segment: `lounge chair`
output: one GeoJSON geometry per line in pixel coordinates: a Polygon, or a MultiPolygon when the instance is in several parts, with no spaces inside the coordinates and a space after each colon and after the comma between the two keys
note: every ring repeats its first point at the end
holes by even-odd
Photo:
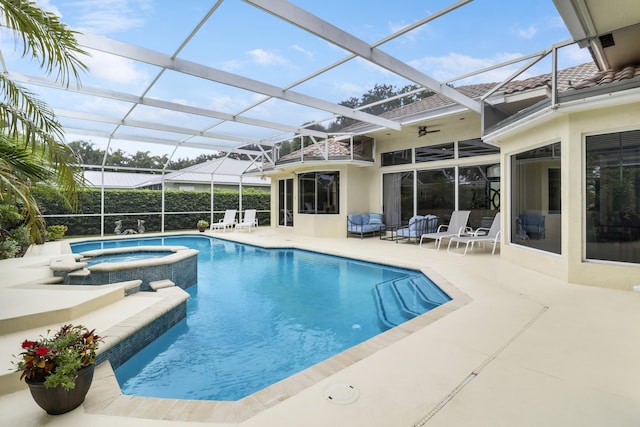
{"type": "Polygon", "coordinates": [[[235,230],[247,230],[252,231],[258,226],[258,222],[256,218],[256,209],[246,209],[243,218],[241,222],[235,224],[235,230]]]}
{"type": "Polygon", "coordinates": [[[217,230],[221,230],[225,231],[228,229],[232,229],[236,221],[236,216],[237,210],[233,209],[229,209],[225,211],[224,218],[220,219],[218,223],[212,223],[210,227],[210,231],[217,230]]]}
{"type": "Polygon", "coordinates": [[[470,245],[473,250],[474,243],[492,243],[493,247],[492,251],[492,255],[495,254],[496,245],[500,242],[501,223],[500,216],[500,211],[495,216],[490,229],[480,228],[474,231],[472,235],[462,236],[455,236],[450,238],[447,250],[449,253],[459,254],[451,251],[451,245],[455,242],[457,248],[461,243],[465,243],[465,249],[462,255],[466,255],[470,245]]]}
{"type": "Polygon", "coordinates": [[[470,231],[467,224],[470,213],[470,211],[453,211],[449,223],[440,225],[435,232],[422,234],[420,238],[420,245],[421,247],[424,239],[431,239],[435,240],[436,248],[438,251],[439,249],[443,238],[450,238],[456,236],[461,236],[470,231]]]}

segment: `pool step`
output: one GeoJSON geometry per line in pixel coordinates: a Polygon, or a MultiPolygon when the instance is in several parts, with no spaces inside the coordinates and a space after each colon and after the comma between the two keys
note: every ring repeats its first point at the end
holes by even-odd
{"type": "Polygon", "coordinates": [[[412,279],[400,279],[392,282],[391,286],[395,290],[403,308],[415,316],[419,315],[438,306],[439,304],[431,301],[416,284],[412,279]]]}
{"type": "Polygon", "coordinates": [[[413,284],[421,294],[426,300],[437,305],[443,304],[451,300],[451,298],[429,279],[425,276],[415,276],[410,279],[413,284]]]}
{"type": "Polygon", "coordinates": [[[374,294],[377,304],[379,319],[386,327],[392,328],[414,317],[414,314],[404,310],[399,299],[397,291],[394,288],[393,281],[378,283],[374,288],[374,294]]]}
{"type": "Polygon", "coordinates": [[[394,327],[426,312],[450,300],[451,299],[427,278],[423,276],[416,275],[388,281],[377,284],[374,288],[374,293],[377,304],[379,317],[382,323],[388,327],[394,327]]]}
{"type": "Polygon", "coordinates": [[[164,279],[164,280],[153,281],[149,282],[149,287],[154,291],[161,289],[175,286],[174,282],[168,279],[164,279]]]}

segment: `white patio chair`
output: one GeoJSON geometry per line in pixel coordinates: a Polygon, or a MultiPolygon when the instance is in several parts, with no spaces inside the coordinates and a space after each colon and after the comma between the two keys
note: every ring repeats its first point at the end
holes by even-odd
{"type": "Polygon", "coordinates": [[[220,219],[218,223],[212,223],[210,227],[211,231],[215,230],[219,230],[221,229],[226,232],[227,229],[232,229],[236,221],[236,216],[237,210],[233,209],[229,209],[225,211],[224,218],[220,219]]]}
{"type": "Polygon", "coordinates": [[[493,247],[492,251],[492,255],[495,254],[496,247],[500,240],[501,225],[500,216],[500,211],[495,216],[490,229],[482,228],[477,228],[472,235],[462,236],[455,236],[450,238],[447,250],[449,253],[453,253],[457,255],[466,255],[470,245],[472,250],[476,242],[477,243],[492,243],[493,247]],[[451,245],[455,242],[457,248],[461,243],[465,243],[465,249],[463,254],[459,254],[451,251],[451,245]]]}
{"type": "Polygon", "coordinates": [[[421,247],[424,239],[435,239],[436,249],[439,250],[443,238],[450,238],[456,236],[461,236],[469,231],[467,224],[470,213],[470,211],[453,211],[449,223],[440,225],[435,232],[422,234],[420,238],[420,245],[421,247]]]}
{"type": "Polygon", "coordinates": [[[256,217],[256,213],[257,213],[255,209],[246,209],[242,221],[235,224],[235,229],[239,231],[242,230],[246,230],[253,231],[258,226],[258,222],[256,217]]]}

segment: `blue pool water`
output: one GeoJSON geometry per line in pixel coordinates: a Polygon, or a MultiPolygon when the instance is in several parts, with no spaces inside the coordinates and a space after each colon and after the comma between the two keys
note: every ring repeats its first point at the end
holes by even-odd
{"type": "Polygon", "coordinates": [[[199,250],[198,261],[198,284],[187,289],[191,296],[187,304],[187,318],[178,324],[116,370],[116,376],[124,394],[155,397],[207,400],[237,400],[358,344],[397,324],[448,301],[449,297],[420,272],[298,250],[286,249],[265,249],[203,236],[172,237],[93,242],[72,245],[74,252],[111,247],[143,245],[182,245],[199,250]]]}

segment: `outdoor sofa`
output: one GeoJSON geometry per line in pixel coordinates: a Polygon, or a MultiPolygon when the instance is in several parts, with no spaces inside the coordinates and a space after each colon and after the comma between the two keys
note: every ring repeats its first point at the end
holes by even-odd
{"type": "Polygon", "coordinates": [[[349,214],[347,217],[347,238],[351,234],[360,236],[360,237],[380,235],[383,230],[385,230],[385,224],[383,223],[382,214],[374,213],[366,213],[362,214],[349,214]]]}

